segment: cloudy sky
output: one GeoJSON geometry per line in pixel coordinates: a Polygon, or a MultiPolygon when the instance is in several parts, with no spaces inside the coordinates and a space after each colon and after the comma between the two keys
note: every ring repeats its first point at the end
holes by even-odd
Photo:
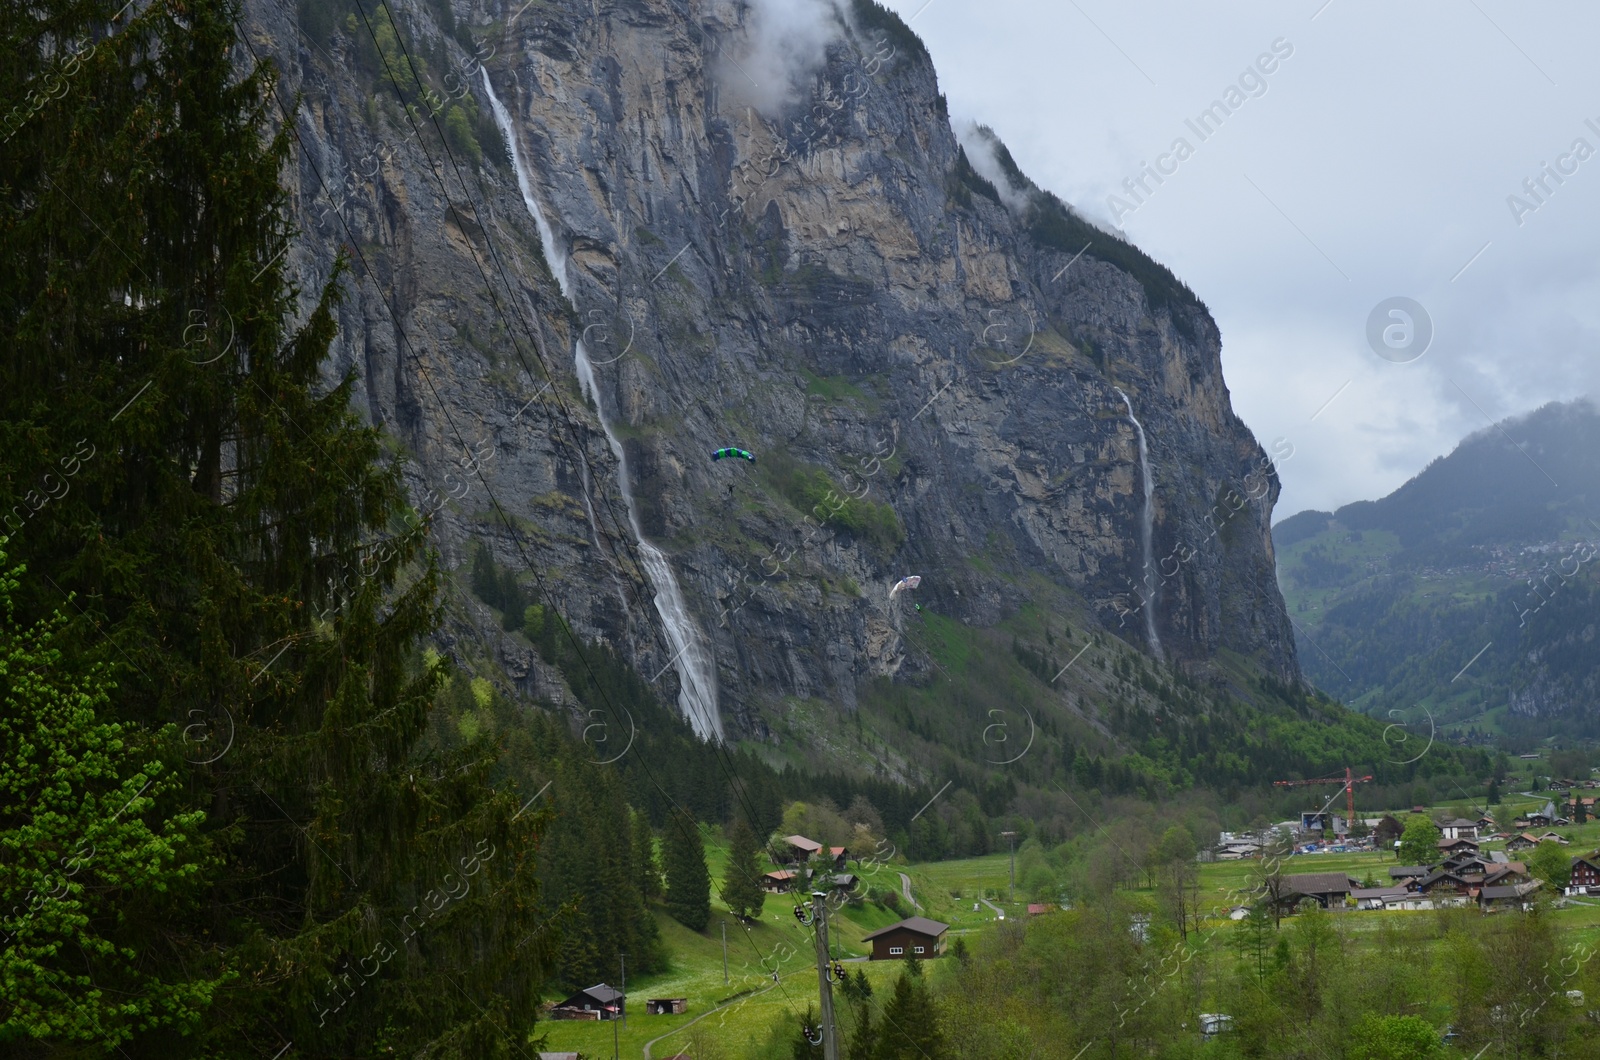
{"type": "Polygon", "coordinates": [[[995,128],[1027,174],[1103,224],[1117,220],[1128,237],[1171,268],[1208,304],[1222,331],[1224,365],[1235,408],[1265,445],[1286,438],[1295,454],[1279,467],[1285,489],[1275,517],[1384,495],[1474,431],[1542,404],[1600,392],[1600,153],[1600,4],[1569,2],[1530,7],[1505,0],[1455,0],[1398,5],[1352,0],[1205,3],[1170,0],[886,0],[929,45],[955,122],[978,120],[995,128]],[[1203,139],[1188,125],[1233,85],[1236,106],[1203,139]],[[1143,162],[1170,171],[1133,198],[1122,183],[1140,176],[1143,162]],[[1391,298],[1412,299],[1426,316],[1387,316],[1391,298]],[[1172,152],[1179,137],[1190,147],[1181,161],[1172,152]],[[1376,346],[1367,337],[1377,309],[1376,346]],[[1417,357],[1429,321],[1432,339],[1417,357]]]}

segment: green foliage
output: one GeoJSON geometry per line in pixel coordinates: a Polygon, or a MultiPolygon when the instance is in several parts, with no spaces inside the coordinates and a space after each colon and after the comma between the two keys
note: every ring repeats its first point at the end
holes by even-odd
{"type": "Polygon", "coordinates": [[[0,909],[0,978],[0,1041],[22,1038],[113,1046],[129,1041],[139,1030],[160,1029],[188,1033],[196,1030],[226,972],[144,962],[142,952],[176,917],[197,915],[201,879],[216,866],[201,831],[203,810],[179,811],[181,780],[166,757],[176,744],[174,725],[154,734],[104,719],[114,686],[104,664],[70,660],[56,645],[65,621],[58,613],[27,630],[17,627],[12,600],[24,568],[8,566],[0,548],[0,909]]]}
{"type": "Polygon", "coordinates": [[[920,962],[911,961],[896,982],[892,993],[882,1011],[881,1023],[877,1028],[873,1060],[920,1060],[943,1056],[943,1043],[936,1010],[929,987],[922,976],[920,962]]]}
{"type": "Polygon", "coordinates": [[[1539,843],[1528,856],[1526,863],[1532,877],[1545,881],[1546,886],[1558,893],[1570,882],[1571,860],[1567,852],[1567,848],[1551,840],[1546,840],[1539,843]]]}
{"type": "Polygon", "coordinates": [[[486,547],[480,542],[475,542],[470,586],[476,596],[502,612],[502,628],[509,632],[515,632],[531,619],[542,625],[544,620],[543,608],[536,605],[530,605],[522,586],[510,570],[501,568],[495,563],[486,547]]]}
{"type": "Polygon", "coordinates": [[[1413,814],[1406,821],[1396,853],[1402,865],[1423,866],[1434,864],[1439,860],[1437,843],[1441,833],[1427,817],[1413,814]]]}
{"type": "Polygon", "coordinates": [[[820,523],[833,523],[852,535],[864,540],[883,556],[893,553],[905,540],[904,530],[892,506],[839,493],[828,473],[820,468],[803,466],[781,450],[763,460],[763,472],[782,496],[803,513],[820,523]]]}
{"type": "Polygon", "coordinates": [[[998,205],[1000,201],[999,194],[993,183],[983,177],[972,167],[963,147],[958,147],[957,157],[948,184],[948,193],[953,201],[959,205],[970,208],[974,193],[989,199],[998,205]]]}
{"type": "Polygon", "coordinates": [[[674,918],[694,931],[703,931],[710,920],[711,882],[705,859],[703,839],[697,824],[680,814],[675,814],[669,820],[663,832],[664,866],[666,881],[666,908],[674,918]]]}
{"type": "Polygon", "coordinates": [[[915,56],[924,64],[931,64],[931,58],[920,38],[897,13],[874,0],[851,0],[851,13],[857,25],[870,34],[881,34],[898,54],[915,56]]]}
{"type": "Polygon", "coordinates": [[[1439,1033],[1426,1019],[1411,1015],[1379,1015],[1367,1012],[1353,1030],[1351,1045],[1346,1053],[1347,1060],[1430,1060],[1445,1054],[1439,1033]]]}
{"type": "MultiPolygon", "coordinates": [[[[128,807],[140,820],[177,822],[172,857],[186,864],[178,831],[196,827],[220,865],[167,878],[167,892],[135,886],[98,892],[83,937],[96,933],[135,953],[140,980],[73,972],[74,1001],[93,1006],[114,995],[128,1017],[128,1055],[248,1056],[285,1039],[306,1055],[506,1055],[505,1026],[532,1027],[548,958],[547,932],[535,922],[534,817],[512,823],[518,805],[489,786],[495,749],[481,740],[429,755],[420,750],[442,669],[422,662],[418,642],[438,625],[437,572],[379,436],[350,407],[353,379],[325,378],[344,262],[306,308],[287,280],[293,206],[279,181],[292,162],[270,69],[252,67],[236,36],[239,8],[221,0],[144,6],[106,33],[120,2],[0,6],[0,98],[13,98],[63,41],[99,41],[68,92],[0,146],[0,468],[0,510],[13,510],[49,469],[60,486],[8,546],[34,575],[13,593],[20,629],[46,619],[71,593],[76,617],[57,640],[76,673],[103,664],[118,682],[98,720],[121,727],[159,801],[128,807]],[[155,751],[173,721],[214,734],[206,756],[155,751]],[[175,1029],[201,995],[163,995],[160,984],[219,983],[187,1039],[175,1029]],[[206,889],[206,910],[180,916],[189,888],[206,889]]],[[[105,1027],[100,1052],[123,1030],[105,1027]]]]}
{"type": "Polygon", "coordinates": [[[635,858],[637,883],[642,899],[647,902],[658,900],[664,892],[655,835],[647,814],[641,811],[633,813],[633,853],[635,858]]]}
{"type": "Polygon", "coordinates": [[[766,894],[761,882],[761,867],[760,850],[755,834],[741,816],[733,826],[730,837],[730,846],[724,881],[720,895],[734,915],[746,920],[760,916],[766,894]]]}
{"type": "Polygon", "coordinates": [[[1197,338],[1196,321],[1205,314],[1205,309],[1193,292],[1168,269],[1131,244],[1088,223],[1052,193],[1041,191],[1034,194],[1027,216],[1028,233],[1038,244],[1068,255],[1075,255],[1089,245],[1086,255],[1116,266],[1131,275],[1142,287],[1152,313],[1168,310],[1176,327],[1192,340],[1197,338]]]}

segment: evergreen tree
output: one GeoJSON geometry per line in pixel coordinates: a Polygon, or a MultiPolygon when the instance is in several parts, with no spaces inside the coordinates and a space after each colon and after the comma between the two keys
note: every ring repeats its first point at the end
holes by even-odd
{"type": "MultiPolygon", "coordinates": [[[[210,728],[223,752],[187,755],[182,785],[160,811],[169,822],[209,814],[196,859],[218,858],[203,917],[149,916],[135,889],[108,895],[119,923],[144,925],[138,956],[146,992],[122,999],[129,1013],[164,996],[154,984],[225,979],[193,1035],[179,1036],[155,1021],[134,1021],[127,1055],[251,1055],[291,1039],[301,1055],[372,1055],[386,1050],[500,1057],[514,1049],[502,1028],[532,1024],[550,946],[537,921],[533,861],[537,814],[513,824],[517,803],[490,789],[491,749],[473,742],[459,756],[419,751],[442,666],[421,662],[418,641],[438,625],[438,572],[376,430],[362,425],[350,406],[354,379],[323,381],[343,264],[305,305],[285,274],[294,233],[280,176],[291,164],[289,132],[274,101],[275,75],[239,49],[235,0],[175,0],[129,8],[118,0],[44,0],[0,6],[0,99],[20,99],[71,52],[71,86],[0,143],[0,512],[28,513],[10,524],[15,555],[36,572],[14,594],[23,627],[74,601],[60,648],[76,660],[113,666],[119,688],[106,718],[152,738],[169,723],[210,728]]],[[[98,987],[83,975],[60,984],[78,1006],[94,1001],[98,987]]],[[[195,997],[174,997],[174,1015],[195,997]]]]}
{"type": "Polygon", "coordinates": [[[864,999],[856,1008],[855,1028],[847,1044],[846,1053],[848,1060],[874,1060],[877,1052],[877,1028],[873,1021],[872,1006],[864,999]]]}
{"type": "Polygon", "coordinates": [[[654,834],[647,815],[641,811],[633,813],[633,847],[638,885],[642,899],[649,903],[659,899],[662,893],[662,884],[654,834]]]}
{"type": "Polygon", "coordinates": [[[730,837],[730,848],[725,877],[720,896],[734,914],[746,921],[760,916],[766,895],[762,884],[758,844],[754,832],[742,817],[735,822],[730,837]]]}
{"type": "Polygon", "coordinates": [[[705,861],[703,840],[697,824],[680,813],[672,816],[663,832],[664,864],[666,880],[666,904],[668,912],[681,923],[695,931],[703,931],[710,919],[711,880],[705,861]]]}
{"type": "Polygon", "coordinates": [[[892,994],[883,1011],[881,1024],[877,1029],[874,1060],[938,1060],[942,1055],[942,1042],[937,1023],[937,1013],[922,976],[919,962],[911,961],[897,980],[892,994]]]}

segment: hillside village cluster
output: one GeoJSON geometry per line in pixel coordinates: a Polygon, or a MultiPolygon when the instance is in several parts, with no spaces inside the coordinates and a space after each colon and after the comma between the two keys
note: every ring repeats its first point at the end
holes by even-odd
{"type": "MultiPolygon", "coordinates": [[[[1287,912],[1310,900],[1325,908],[1418,910],[1476,905],[1486,911],[1508,908],[1529,909],[1536,894],[1551,882],[1533,877],[1526,862],[1512,859],[1511,855],[1532,851],[1545,842],[1570,847],[1570,840],[1552,829],[1594,817],[1595,798],[1572,794],[1559,806],[1550,800],[1540,811],[1513,819],[1511,830],[1503,830],[1487,812],[1475,819],[1445,817],[1432,820],[1437,858],[1427,864],[1390,866],[1387,882],[1335,872],[1285,874],[1270,881],[1268,900],[1287,912]],[[1504,849],[1481,850],[1487,842],[1504,843],[1504,849]]],[[[1218,843],[1201,857],[1217,861],[1261,858],[1276,850],[1306,854],[1398,849],[1404,827],[1394,815],[1359,820],[1360,828],[1354,830],[1343,816],[1327,813],[1305,813],[1298,822],[1287,821],[1255,833],[1222,833],[1218,843]]],[[[1558,889],[1567,896],[1600,894],[1600,851],[1569,857],[1568,881],[1558,889]]],[[[1236,920],[1246,915],[1245,907],[1236,907],[1231,914],[1236,920]]],[[[1413,814],[1424,814],[1425,807],[1413,807],[1413,814]]]]}

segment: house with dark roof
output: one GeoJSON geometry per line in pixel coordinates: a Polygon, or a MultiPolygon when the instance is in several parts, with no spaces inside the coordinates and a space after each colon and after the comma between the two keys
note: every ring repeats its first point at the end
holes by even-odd
{"type": "Polygon", "coordinates": [[[778,859],[784,863],[804,863],[822,850],[822,844],[800,835],[791,835],[781,838],[777,852],[778,859]]]}
{"type": "Polygon", "coordinates": [[[1429,866],[1397,866],[1389,868],[1389,874],[1394,881],[1399,882],[1414,881],[1422,879],[1429,875],[1432,870],[1429,866]]]}
{"type": "Polygon", "coordinates": [[[1442,821],[1439,825],[1443,838],[1447,840],[1460,838],[1473,839],[1477,838],[1479,830],[1478,822],[1461,818],[1455,818],[1442,821]]]}
{"type": "Polygon", "coordinates": [[[1479,891],[1478,898],[1480,909],[1487,911],[1504,908],[1519,909],[1525,911],[1531,908],[1530,896],[1543,884],[1541,880],[1531,880],[1526,882],[1501,886],[1485,886],[1479,891]]]}
{"type": "Polygon", "coordinates": [[[1475,839],[1459,838],[1441,839],[1437,842],[1437,846],[1441,853],[1446,856],[1459,853],[1475,853],[1479,845],[1475,839]]]}
{"type": "Polygon", "coordinates": [[[1360,887],[1360,881],[1341,872],[1325,872],[1321,873],[1292,874],[1285,877],[1286,896],[1297,901],[1301,897],[1313,898],[1325,907],[1335,904],[1342,904],[1345,898],[1355,889],[1360,887]]]}
{"type": "Polygon", "coordinates": [[[551,1014],[554,1019],[583,1019],[612,1020],[617,1018],[624,1012],[625,996],[619,991],[602,983],[579,991],[554,1007],[551,1014]]]}
{"type": "Polygon", "coordinates": [[[1582,894],[1600,894],[1600,852],[1572,859],[1570,879],[1565,893],[1569,895],[1582,894]]]}
{"type": "Polygon", "coordinates": [[[1474,886],[1464,875],[1443,870],[1438,870],[1416,883],[1416,891],[1430,899],[1435,907],[1454,904],[1463,904],[1471,898],[1474,886]]]}
{"type": "Polygon", "coordinates": [[[948,930],[948,925],[922,916],[913,916],[863,936],[863,941],[872,944],[871,960],[900,959],[906,957],[923,959],[942,956],[945,949],[944,937],[948,930]]]}

